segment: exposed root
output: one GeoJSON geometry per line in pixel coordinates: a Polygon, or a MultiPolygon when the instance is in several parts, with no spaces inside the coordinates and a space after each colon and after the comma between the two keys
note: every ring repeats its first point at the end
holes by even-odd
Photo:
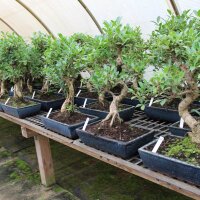
{"type": "Polygon", "coordinates": [[[194,126],[191,133],[190,131],[189,133],[190,138],[191,136],[192,142],[194,142],[200,144],[200,121],[198,121],[194,126]]]}
{"type": "MultiPolygon", "coordinates": [[[[119,115],[119,111],[118,110],[119,104],[126,95],[127,95],[128,89],[127,85],[123,82],[119,83],[124,86],[123,87],[120,94],[121,95],[115,96],[114,93],[110,92],[111,96],[112,94],[113,99],[110,105],[109,113],[106,117],[106,118],[102,120],[102,123],[111,119],[110,126],[112,127],[115,121],[118,120],[120,124],[123,120],[122,120],[119,115]]],[[[100,127],[101,129],[101,126],[100,127]]]]}

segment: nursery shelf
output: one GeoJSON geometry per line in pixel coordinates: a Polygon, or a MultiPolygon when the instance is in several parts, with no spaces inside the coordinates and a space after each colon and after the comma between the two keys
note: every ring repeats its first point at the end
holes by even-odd
{"type": "MultiPolygon", "coordinates": [[[[200,200],[200,188],[172,177],[167,176],[151,170],[143,166],[143,164],[138,155],[128,160],[124,160],[115,156],[109,154],[105,152],[100,151],[85,145],[78,139],[76,140],[72,140],[49,130],[45,129],[40,119],[40,115],[46,112],[41,113],[38,115],[24,119],[19,119],[1,112],[0,113],[0,117],[4,118],[21,126],[22,130],[22,135],[27,138],[31,137],[35,137],[35,142],[40,172],[41,178],[42,183],[48,186],[55,183],[53,164],[50,148],[49,139],[51,139],[74,149],[93,157],[130,173],[136,175],[153,182],[180,193],[192,198],[200,200]]],[[[135,126],[157,131],[160,133],[164,134],[168,133],[168,127],[170,123],[156,121],[148,119],[142,111],[136,111],[130,123],[135,126]]],[[[160,135],[156,135],[157,138],[160,135]]]]}

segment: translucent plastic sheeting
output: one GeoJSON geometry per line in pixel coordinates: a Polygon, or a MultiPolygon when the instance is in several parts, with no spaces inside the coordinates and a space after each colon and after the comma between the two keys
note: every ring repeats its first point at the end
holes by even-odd
{"type": "Polygon", "coordinates": [[[151,21],[155,21],[158,16],[160,16],[164,18],[167,16],[167,9],[171,9],[170,8],[166,0],[83,0],[84,2],[91,11],[97,20],[100,24],[102,26],[104,20],[110,20],[115,19],[118,17],[122,17],[122,21],[125,23],[128,23],[134,26],[141,26],[142,33],[143,33],[146,38],[152,31],[155,27],[154,23],[151,21]]]}
{"type": "MultiPolygon", "coordinates": [[[[19,4],[14,0],[0,0],[0,18],[1,18],[11,27],[19,34],[25,37],[25,38],[29,38],[32,34],[32,33],[36,31],[40,31],[45,32],[44,28],[38,22],[32,15],[19,4]]],[[[1,30],[4,26],[5,28],[5,23],[3,26],[1,22],[0,27],[1,30]]]]}
{"type": "Polygon", "coordinates": [[[42,19],[42,20],[54,35],[58,34],[56,33],[61,33],[66,35],[70,35],[74,33],[79,32],[85,33],[93,35],[99,34],[99,30],[97,28],[95,24],[88,14],[77,0],[41,0],[22,0],[22,1],[26,6],[30,7],[35,14],[42,19]]]}
{"type": "Polygon", "coordinates": [[[14,32],[8,27],[10,26],[8,26],[0,20],[0,33],[1,31],[6,32],[14,32]]]}
{"type": "Polygon", "coordinates": [[[178,8],[180,11],[181,12],[185,10],[191,9],[192,10],[199,10],[200,8],[200,0],[177,0],[175,1],[177,4],[178,8]]]}

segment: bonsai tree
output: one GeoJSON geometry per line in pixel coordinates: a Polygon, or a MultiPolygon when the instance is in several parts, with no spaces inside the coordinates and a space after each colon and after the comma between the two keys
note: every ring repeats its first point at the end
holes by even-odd
{"type": "MultiPolygon", "coordinates": [[[[135,28],[135,29],[128,25],[122,25],[120,18],[118,18],[109,22],[104,22],[104,28],[103,26],[104,33],[103,35],[95,37],[93,41],[93,46],[94,46],[93,50],[87,57],[87,65],[92,66],[95,68],[101,68],[105,65],[112,66],[116,67],[117,71],[121,72],[122,69],[131,75],[129,81],[133,82],[136,88],[138,79],[143,74],[146,67],[146,63],[144,62],[144,58],[145,44],[141,36],[140,28],[135,28]]],[[[101,91],[98,87],[99,97],[99,102],[103,104],[105,92],[108,88],[102,86],[101,91]]]]}
{"type": "MultiPolygon", "coordinates": [[[[44,77],[43,70],[43,69],[45,65],[45,61],[44,54],[45,52],[48,48],[51,42],[51,37],[47,35],[40,32],[36,33],[35,32],[31,38],[31,43],[29,46],[29,54],[30,54],[27,73],[27,86],[30,93],[32,93],[33,89],[33,79],[36,78],[42,78],[44,77]]],[[[49,81],[44,78],[44,83],[43,87],[42,88],[42,92],[47,92],[49,88],[49,81]]]]}
{"type": "Polygon", "coordinates": [[[113,125],[116,120],[121,123],[122,121],[119,115],[119,105],[122,100],[126,97],[128,90],[128,88],[126,84],[125,83],[125,79],[127,78],[127,74],[122,71],[120,74],[115,65],[107,66],[109,65],[104,65],[103,68],[101,67],[98,68],[96,67],[90,79],[91,82],[93,86],[98,92],[99,93],[101,93],[102,90],[111,94],[113,99],[110,105],[109,112],[109,113],[106,117],[102,122],[103,122],[107,121],[111,119],[110,126],[114,126],[113,125]],[[113,88],[118,85],[120,85],[122,87],[121,91],[119,95],[115,95],[111,90],[113,88]]]}
{"type": "Polygon", "coordinates": [[[61,113],[65,113],[68,117],[69,116],[74,112],[75,105],[74,107],[74,82],[75,80],[78,76],[83,67],[81,63],[82,56],[84,55],[84,52],[80,44],[78,44],[72,36],[68,38],[60,34],[58,38],[53,41],[52,42],[50,46],[45,53],[45,57],[47,65],[44,70],[46,76],[51,82],[59,84],[64,90],[66,94],[66,99],[61,108],[61,113]]]}
{"type": "Polygon", "coordinates": [[[193,16],[189,11],[182,12],[184,13],[179,16],[174,16],[169,10],[169,18],[165,21],[158,18],[156,25],[157,25],[157,29],[152,33],[150,41],[150,55],[152,59],[152,63],[159,69],[161,70],[162,78],[157,82],[153,82],[153,85],[161,85],[158,87],[163,87],[164,84],[168,84],[167,85],[168,90],[171,90],[174,97],[183,97],[178,107],[179,114],[190,128],[191,128],[192,132],[190,134],[192,141],[200,143],[200,122],[195,119],[189,112],[189,107],[195,100],[199,98],[200,92],[198,83],[200,80],[200,15],[200,11],[193,16]],[[184,85],[178,84],[173,85],[177,80],[181,83],[184,83],[184,85]],[[169,73],[170,71],[170,78],[167,78],[169,73]]]}
{"type": "Polygon", "coordinates": [[[134,29],[128,25],[122,25],[119,18],[110,22],[104,22],[104,35],[95,37],[93,42],[94,48],[92,52],[88,55],[87,60],[90,65],[93,64],[93,72],[90,81],[93,86],[99,95],[99,102],[104,105],[104,97],[106,92],[111,94],[113,99],[110,105],[110,109],[109,113],[103,122],[107,121],[111,119],[110,126],[117,120],[121,122],[118,111],[120,102],[126,97],[128,90],[126,80],[128,80],[128,75],[132,75],[130,77],[131,82],[139,77],[142,77],[138,75],[143,73],[146,67],[146,63],[144,59],[145,44],[141,36],[140,30],[138,27],[134,29]],[[112,90],[115,86],[120,86],[121,90],[118,95],[114,94],[112,90]],[[138,76],[137,78],[136,73],[138,76]]]}
{"type": "Polygon", "coordinates": [[[17,35],[13,33],[1,33],[0,40],[0,47],[1,45],[0,52],[0,71],[2,72],[3,80],[7,79],[14,83],[14,96],[15,100],[19,100],[23,101],[22,84],[22,80],[26,73],[28,60],[29,60],[28,47],[28,46],[22,37],[17,35]]]}

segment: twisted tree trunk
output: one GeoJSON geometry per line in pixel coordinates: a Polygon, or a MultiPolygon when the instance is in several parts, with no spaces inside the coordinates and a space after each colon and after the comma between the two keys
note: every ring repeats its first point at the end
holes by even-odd
{"type": "Polygon", "coordinates": [[[86,86],[89,92],[92,92],[93,89],[92,86],[89,81],[87,81],[86,86]]]}
{"type": "Polygon", "coordinates": [[[1,97],[5,95],[7,91],[6,86],[6,81],[4,80],[1,81],[1,86],[0,97],[1,97]]]}
{"type": "Polygon", "coordinates": [[[29,76],[28,80],[27,78],[27,87],[30,93],[34,92],[33,91],[33,81],[32,76],[29,76]]]}
{"type": "Polygon", "coordinates": [[[14,97],[16,100],[23,101],[23,92],[22,94],[23,87],[23,83],[21,79],[19,79],[15,81],[14,90],[14,97]]]}
{"type": "Polygon", "coordinates": [[[49,90],[49,81],[47,80],[45,80],[41,90],[42,93],[47,93],[49,90]]]}
{"type": "Polygon", "coordinates": [[[138,79],[135,77],[133,80],[133,86],[134,90],[137,90],[138,88],[138,79]]]}
{"type": "Polygon", "coordinates": [[[98,99],[99,103],[103,105],[104,105],[105,99],[105,92],[103,92],[99,94],[98,99]]]}
{"type": "Polygon", "coordinates": [[[121,91],[120,95],[116,96],[114,93],[110,92],[112,95],[113,99],[110,105],[109,112],[109,113],[103,121],[102,119],[102,123],[111,119],[110,126],[112,127],[116,119],[117,119],[121,124],[122,120],[119,115],[119,111],[118,110],[119,104],[123,99],[124,98],[125,98],[128,92],[128,88],[126,84],[123,82],[120,83],[123,87],[121,91]]]}
{"type": "Polygon", "coordinates": [[[189,112],[189,107],[200,95],[200,91],[199,91],[197,82],[193,79],[193,75],[191,71],[185,65],[181,65],[181,69],[185,72],[185,78],[187,83],[190,88],[191,93],[190,91],[186,94],[186,98],[181,101],[178,107],[179,114],[183,119],[187,125],[191,128],[192,132],[189,133],[190,138],[191,136],[192,141],[196,143],[200,143],[200,121],[197,121],[189,112]]]}
{"type": "MultiPolygon", "coordinates": [[[[72,78],[68,78],[64,81],[66,81],[66,85],[68,86],[68,92],[67,97],[63,104],[61,108],[61,113],[67,112],[66,108],[70,106],[73,107],[74,105],[74,81],[76,81],[72,78]]],[[[70,115],[70,112],[67,113],[70,115]]]]}

